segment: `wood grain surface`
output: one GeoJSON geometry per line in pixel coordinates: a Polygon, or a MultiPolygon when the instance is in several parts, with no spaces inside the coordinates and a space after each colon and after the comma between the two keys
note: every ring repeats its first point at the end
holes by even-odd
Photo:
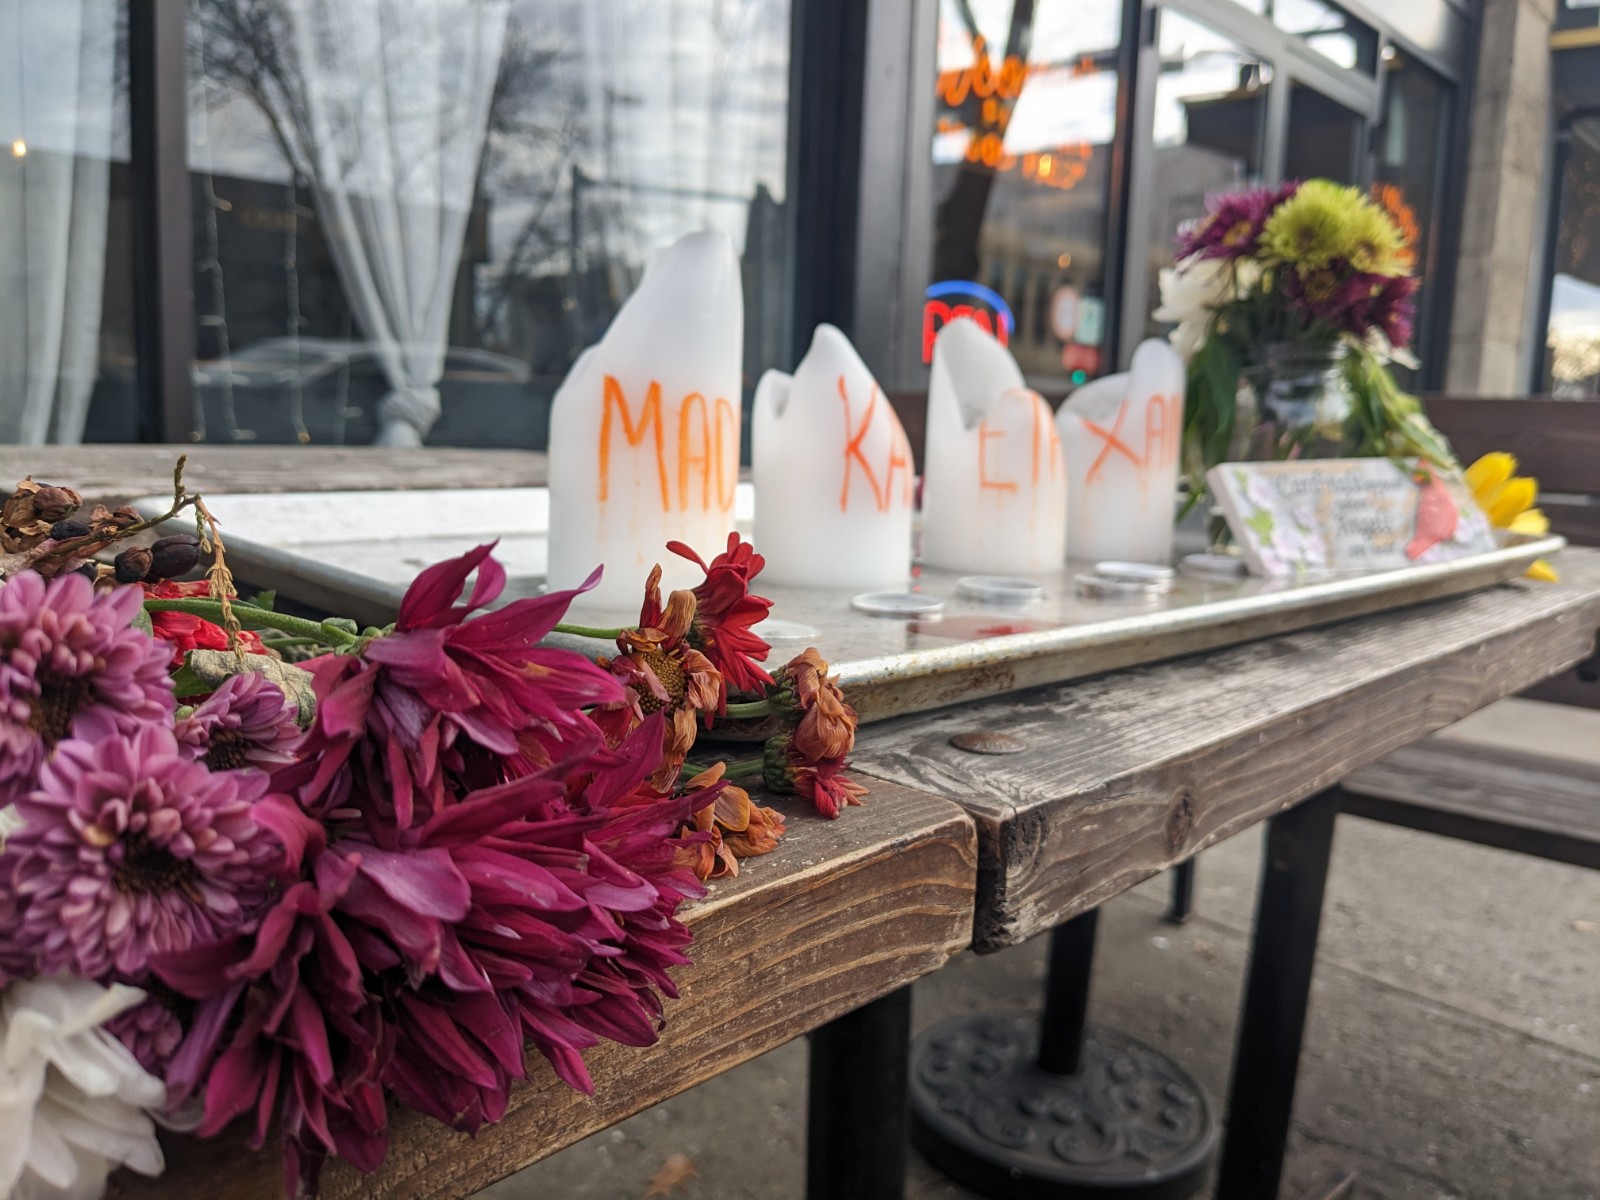
{"type": "MultiPolygon", "coordinates": [[[[682,998],[667,1004],[667,1025],[658,1044],[645,1050],[606,1043],[585,1055],[597,1088],[591,1099],[565,1086],[535,1054],[530,1079],[515,1090],[505,1119],[470,1139],[411,1111],[395,1112],[389,1160],[381,1171],[366,1179],[344,1164],[331,1164],[323,1179],[325,1200],[441,1200],[466,1196],[533,1162],[935,970],[970,942],[976,846],[972,823],[958,807],[889,783],[875,783],[865,804],[832,822],[806,815],[785,800],[790,831],[775,853],[746,863],[738,879],[721,882],[684,913],[695,933],[694,964],[676,974],[682,998]]],[[[212,1142],[168,1139],[168,1172],[154,1181],[123,1172],[113,1178],[112,1197],[158,1196],[168,1200],[273,1200],[282,1195],[277,1151],[250,1152],[241,1138],[227,1136],[212,1142]]]]}
{"type": "Polygon", "coordinates": [[[472,488],[536,486],[547,482],[547,459],[543,453],[519,450],[433,449],[388,449],[369,447],[249,447],[201,445],[6,446],[0,449],[0,484],[7,488],[24,477],[77,489],[88,503],[120,504],[141,496],[171,494],[173,466],[180,455],[189,456],[184,476],[191,489],[202,493],[377,490],[400,486],[418,488],[472,488]]]}
{"type": "Polygon", "coordinates": [[[854,756],[859,770],[955,800],[974,816],[981,841],[975,948],[990,951],[1040,933],[1341,779],[1365,765],[1590,654],[1600,620],[1600,551],[1568,551],[1560,556],[1561,585],[1518,582],[1474,594],[1178,660],[863,728],[854,756]],[[1006,756],[979,756],[952,747],[951,735],[977,729],[1002,731],[1024,741],[1026,749],[1006,756]]]}

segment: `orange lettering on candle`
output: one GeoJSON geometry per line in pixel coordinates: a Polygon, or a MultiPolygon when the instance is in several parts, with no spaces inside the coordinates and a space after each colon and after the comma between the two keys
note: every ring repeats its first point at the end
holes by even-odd
{"type": "Polygon", "coordinates": [[[1059,436],[1048,408],[1039,394],[1029,389],[1022,392],[1023,400],[1029,404],[1032,417],[1031,437],[1032,469],[1032,483],[1036,488],[1040,482],[1041,468],[1041,459],[1046,459],[1049,477],[1056,478],[1060,465],[1059,436]]]}
{"type": "Polygon", "coordinates": [[[887,496],[870,464],[862,453],[862,444],[873,420],[878,392],[875,384],[870,390],[868,404],[859,427],[853,429],[851,423],[850,402],[845,379],[842,373],[838,378],[838,391],[844,406],[846,437],[843,478],[840,502],[841,512],[848,512],[852,459],[859,465],[871,488],[877,508],[881,511],[888,510],[887,496]]]}
{"type": "Polygon", "coordinates": [[[704,511],[711,508],[713,457],[711,443],[711,429],[708,421],[704,396],[697,392],[685,397],[680,408],[677,451],[679,508],[683,512],[689,508],[689,492],[690,468],[697,465],[700,479],[700,508],[704,511]],[[698,454],[691,433],[691,415],[696,413],[699,418],[698,454]]]}
{"type": "Polygon", "coordinates": [[[1142,460],[1119,437],[1129,407],[1125,400],[1119,407],[1112,428],[1108,431],[1086,418],[1081,418],[1086,429],[1103,439],[1103,444],[1085,478],[1086,484],[1092,484],[1097,478],[1102,467],[1114,449],[1123,454],[1137,468],[1142,466],[1142,460]]]}
{"type": "Polygon", "coordinates": [[[1145,451],[1145,466],[1150,467],[1168,467],[1176,460],[1178,447],[1176,435],[1169,420],[1168,402],[1176,398],[1160,395],[1153,395],[1146,412],[1145,451]]]}
{"type": "Polygon", "coordinates": [[[988,475],[987,466],[987,444],[989,440],[1004,437],[1006,433],[1002,430],[990,430],[986,422],[979,424],[979,475],[981,488],[1016,492],[1017,485],[1015,481],[991,480],[988,475]]]}
{"type": "Polygon", "coordinates": [[[738,468],[738,415],[728,398],[718,397],[715,403],[715,468],[718,508],[722,511],[731,511],[734,502],[738,468]]]}
{"type": "Polygon", "coordinates": [[[604,501],[608,498],[611,461],[611,447],[613,410],[620,414],[624,438],[630,447],[637,448],[642,444],[648,427],[654,428],[654,449],[663,512],[669,511],[670,507],[661,415],[661,388],[658,381],[651,380],[637,422],[632,419],[620,381],[608,374],[604,378],[604,409],[599,441],[599,500],[604,501]]]}
{"type": "Polygon", "coordinates": [[[879,506],[880,511],[887,511],[893,499],[893,489],[896,472],[901,471],[904,475],[901,500],[907,506],[911,504],[912,482],[912,460],[909,443],[902,430],[897,427],[889,453],[883,492],[879,506]]]}

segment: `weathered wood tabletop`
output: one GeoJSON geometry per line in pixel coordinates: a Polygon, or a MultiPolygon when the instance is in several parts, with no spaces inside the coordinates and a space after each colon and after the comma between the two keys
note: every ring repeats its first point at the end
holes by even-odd
{"type": "MultiPolygon", "coordinates": [[[[772,854],[747,862],[737,879],[721,881],[683,914],[695,934],[692,965],[675,974],[682,998],[667,1003],[667,1024],[660,1042],[647,1050],[606,1043],[585,1055],[597,1089],[591,1099],[559,1082],[537,1053],[530,1058],[530,1080],[516,1087],[505,1119],[470,1139],[410,1110],[392,1114],[390,1159],[378,1173],[364,1178],[346,1164],[331,1163],[322,1183],[324,1200],[456,1200],[640,1111],[929,973],[970,943],[976,845],[972,822],[955,806],[887,782],[875,785],[866,805],[831,821],[793,811],[788,834],[772,854]]],[[[274,1146],[252,1153],[239,1133],[208,1142],[169,1137],[167,1172],[153,1181],[123,1171],[113,1177],[112,1197],[157,1196],[170,1200],[275,1200],[282,1195],[280,1162],[274,1146]]]]}
{"type": "Polygon", "coordinates": [[[23,477],[77,489],[88,503],[116,505],[138,497],[171,493],[173,467],[180,454],[189,456],[184,477],[193,492],[286,492],[420,488],[478,488],[538,486],[547,481],[547,456],[522,450],[422,449],[317,446],[287,447],[158,444],[154,445],[0,446],[0,482],[8,486],[23,477]]]}
{"type": "Polygon", "coordinates": [[[1570,550],[1559,556],[1560,585],[1518,582],[1482,592],[1173,661],[870,726],[861,731],[854,758],[857,769],[960,802],[977,822],[981,850],[975,948],[989,951],[1027,939],[1107,900],[1146,878],[1300,801],[1368,763],[1573,664],[1591,653],[1600,621],[1600,551],[1570,550]],[[976,755],[950,745],[951,735],[972,730],[1000,731],[1023,742],[1023,750],[1002,756],[976,755]]]}

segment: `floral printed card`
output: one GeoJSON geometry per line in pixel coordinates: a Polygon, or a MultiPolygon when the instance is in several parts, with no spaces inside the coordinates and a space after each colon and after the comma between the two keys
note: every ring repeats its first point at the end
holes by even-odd
{"type": "Polygon", "coordinates": [[[1319,461],[1226,463],[1213,468],[1206,477],[1253,575],[1288,576],[1325,572],[1362,572],[1441,562],[1496,549],[1497,544],[1487,517],[1476,505],[1464,481],[1424,463],[1367,458],[1319,461]]]}

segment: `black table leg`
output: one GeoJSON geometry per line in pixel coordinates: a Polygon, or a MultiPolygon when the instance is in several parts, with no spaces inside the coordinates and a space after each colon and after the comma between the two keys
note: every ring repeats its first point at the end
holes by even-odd
{"type": "Polygon", "coordinates": [[[1169,908],[1164,915],[1164,920],[1171,924],[1178,925],[1186,924],[1193,915],[1193,902],[1196,860],[1191,858],[1171,869],[1171,895],[1169,908]]]}
{"type": "Polygon", "coordinates": [[[1268,824],[1248,981],[1237,1040],[1223,1155],[1217,1194],[1232,1200],[1275,1200],[1282,1173],[1315,958],[1318,932],[1338,805],[1334,792],[1325,792],[1276,817],[1268,824]]]}
{"type": "Polygon", "coordinates": [[[1215,1147],[1218,1132],[1213,1109],[1196,1082],[1180,1067],[1142,1042],[1085,1021],[1098,916],[1094,909],[1053,930],[1044,1014],[1037,1020],[1024,1014],[982,1013],[941,1022],[918,1039],[912,1057],[912,1135],[914,1144],[938,1169],[986,1196],[1006,1200],[1068,1200],[1115,1196],[1122,1200],[1181,1200],[1196,1194],[1215,1147]]]}
{"type": "Polygon", "coordinates": [[[809,1200],[901,1200],[904,1190],[907,1135],[907,1059],[909,1048],[911,989],[908,985],[814,1030],[810,1043],[806,1193],[809,1200]]]}

